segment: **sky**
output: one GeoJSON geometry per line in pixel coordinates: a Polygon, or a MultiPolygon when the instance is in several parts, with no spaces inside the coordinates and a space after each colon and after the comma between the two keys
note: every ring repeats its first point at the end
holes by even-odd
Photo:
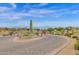
{"type": "Polygon", "coordinates": [[[29,22],[31,18],[33,22],[33,28],[41,28],[56,27],[65,27],[70,26],[79,27],[79,3],[0,3],[0,27],[6,27],[13,28],[13,27],[17,28],[21,27],[19,28],[25,28],[23,27],[28,28],[29,28],[29,22]]]}

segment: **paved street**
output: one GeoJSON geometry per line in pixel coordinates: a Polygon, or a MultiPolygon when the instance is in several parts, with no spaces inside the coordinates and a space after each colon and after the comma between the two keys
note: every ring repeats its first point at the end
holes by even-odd
{"type": "Polygon", "coordinates": [[[56,49],[60,47],[64,44],[68,42],[68,40],[62,37],[58,36],[55,36],[49,35],[45,37],[38,40],[38,39],[34,41],[30,41],[26,42],[28,41],[22,42],[16,42],[12,41],[13,37],[0,37],[0,55],[45,55],[51,52],[52,50],[53,52],[55,48],[56,49]]]}

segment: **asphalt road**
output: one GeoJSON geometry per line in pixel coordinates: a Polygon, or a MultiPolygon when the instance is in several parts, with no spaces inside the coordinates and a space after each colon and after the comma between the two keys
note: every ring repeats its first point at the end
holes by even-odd
{"type": "Polygon", "coordinates": [[[22,42],[14,42],[11,40],[15,37],[0,37],[0,55],[45,55],[51,52],[52,50],[53,52],[55,48],[56,49],[60,47],[64,44],[68,42],[68,40],[62,37],[58,36],[55,36],[49,35],[45,37],[38,40],[38,39],[34,41],[30,41],[26,42],[28,41],[22,42]]]}

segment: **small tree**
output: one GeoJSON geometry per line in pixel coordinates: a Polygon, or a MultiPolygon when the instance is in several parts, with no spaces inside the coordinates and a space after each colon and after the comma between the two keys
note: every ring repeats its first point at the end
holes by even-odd
{"type": "Polygon", "coordinates": [[[53,30],[53,28],[49,28],[47,29],[50,33],[51,34],[53,30]]]}
{"type": "Polygon", "coordinates": [[[30,20],[30,32],[33,32],[32,24],[32,20],[30,20]]]}

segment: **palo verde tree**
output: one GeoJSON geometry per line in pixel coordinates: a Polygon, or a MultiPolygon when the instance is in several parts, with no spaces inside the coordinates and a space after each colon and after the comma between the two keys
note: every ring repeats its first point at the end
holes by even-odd
{"type": "Polygon", "coordinates": [[[32,23],[32,18],[30,21],[30,31],[32,34],[33,30],[32,23]]]}

